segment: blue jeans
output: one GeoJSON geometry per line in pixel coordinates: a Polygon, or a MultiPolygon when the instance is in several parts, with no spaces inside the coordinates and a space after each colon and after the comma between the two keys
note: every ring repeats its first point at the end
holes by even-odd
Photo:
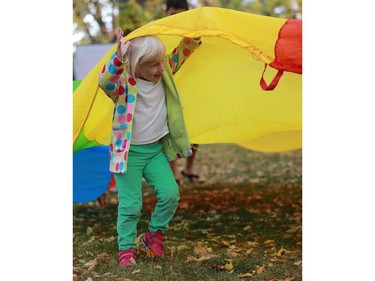
{"type": "Polygon", "coordinates": [[[155,208],[150,221],[149,229],[152,233],[160,230],[164,233],[169,227],[169,223],[175,214],[180,196],[177,184],[169,164],[162,151],[162,146],[159,142],[145,145],[131,145],[128,156],[128,166],[127,173],[123,174],[114,174],[118,191],[118,201],[119,199],[117,224],[118,242],[119,250],[125,250],[131,248],[136,248],[135,238],[137,237],[137,225],[141,215],[142,203],[142,176],[154,191],[157,201],[155,208]]]}

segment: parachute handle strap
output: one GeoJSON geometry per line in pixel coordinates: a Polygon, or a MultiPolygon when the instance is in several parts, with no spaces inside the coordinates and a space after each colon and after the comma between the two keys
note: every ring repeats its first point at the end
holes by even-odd
{"type": "Polygon", "coordinates": [[[261,88],[265,91],[269,91],[274,90],[278,83],[284,71],[282,70],[278,70],[277,74],[275,76],[269,85],[268,86],[264,79],[264,74],[266,70],[268,65],[265,62],[265,66],[260,80],[260,84],[261,88]]]}

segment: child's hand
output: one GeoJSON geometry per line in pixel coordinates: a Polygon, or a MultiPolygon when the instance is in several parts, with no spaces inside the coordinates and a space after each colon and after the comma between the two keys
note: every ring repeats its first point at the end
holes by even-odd
{"type": "Polygon", "coordinates": [[[118,28],[117,33],[117,57],[122,61],[126,61],[126,58],[123,57],[126,55],[126,52],[130,44],[130,41],[129,41],[125,43],[124,42],[123,32],[121,28],[118,28]]]}

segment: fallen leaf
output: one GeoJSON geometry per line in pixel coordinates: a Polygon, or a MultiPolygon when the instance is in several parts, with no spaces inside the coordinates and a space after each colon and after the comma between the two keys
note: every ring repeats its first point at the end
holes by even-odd
{"type": "Polygon", "coordinates": [[[117,205],[118,203],[118,202],[117,198],[111,198],[110,202],[108,203],[111,205],[117,205]]]}
{"type": "Polygon", "coordinates": [[[288,253],[288,251],[286,249],[282,248],[277,252],[276,256],[280,257],[288,253]]]}
{"type": "Polygon", "coordinates": [[[173,246],[170,248],[170,254],[173,259],[174,254],[176,250],[176,248],[177,247],[173,246]]]}
{"type": "Polygon", "coordinates": [[[253,249],[247,249],[245,254],[248,255],[250,255],[253,251],[253,249]]]}
{"type": "Polygon", "coordinates": [[[263,242],[263,245],[266,247],[275,247],[275,241],[273,240],[267,240],[263,242]]]}
{"type": "Polygon", "coordinates": [[[107,238],[104,238],[104,241],[107,242],[112,242],[117,240],[117,237],[113,236],[111,236],[107,238]]]}
{"type": "Polygon", "coordinates": [[[290,276],[290,272],[288,268],[286,268],[284,272],[285,277],[286,276],[290,276]]]}
{"type": "Polygon", "coordinates": [[[220,245],[227,247],[231,246],[230,245],[230,243],[224,240],[220,240],[219,244],[220,242],[220,245]]]}
{"type": "Polygon", "coordinates": [[[247,225],[249,226],[244,227],[243,230],[247,232],[251,232],[252,230],[251,226],[247,225]]]}
{"type": "Polygon", "coordinates": [[[286,231],[288,233],[293,233],[300,232],[302,230],[302,226],[300,225],[296,225],[298,226],[293,227],[286,231]]]}
{"type": "Polygon", "coordinates": [[[227,255],[231,257],[237,257],[238,255],[239,254],[235,251],[231,249],[228,249],[227,251],[227,255]]]}
{"type": "Polygon", "coordinates": [[[246,273],[244,274],[238,275],[239,278],[244,278],[250,277],[254,276],[250,273],[246,273]]]}
{"type": "Polygon", "coordinates": [[[142,270],[138,269],[136,270],[134,270],[130,273],[135,274],[136,274],[140,272],[142,270]]]}
{"type": "Polygon", "coordinates": [[[252,242],[251,241],[247,242],[247,243],[249,247],[257,248],[259,245],[259,243],[257,242],[252,242]]]}
{"type": "Polygon", "coordinates": [[[252,200],[258,200],[263,199],[263,197],[259,195],[255,194],[254,193],[251,197],[252,200]]]}
{"type": "Polygon", "coordinates": [[[214,222],[218,220],[219,220],[220,216],[220,214],[217,214],[211,217],[207,217],[206,220],[208,222],[214,222]]]}
{"type": "Polygon", "coordinates": [[[95,259],[90,261],[83,265],[83,267],[88,267],[87,271],[91,271],[96,265],[98,265],[97,259],[95,257],[95,259]]]}
{"type": "Polygon", "coordinates": [[[211,259],[214,255],[210,256],[202,256],[198,258],[192,256],[188,256],[186,262],[200,262],[205,261],[211,259]]]}
{"type": "Polygon", "coordinates": [[[177,250],[180,251],[189,249],[191,248],[185,245],[179,245],[181,246],[177,246],[177,250]]]}
{"type": "Polygon", "coordinates": [[[101,261],[105,259],[107,259],[111,256],[109,254],[104,252],[105,253],[102,253],[98,255],[97,254],[97,258],[101,261]]]}
{"type": "Polygon", "coordinates": [[[223,267],[223,265],[214,265],[209,267],[212,269],[221,270],[225,270],[229,272],[230,273],[231,273],[235,270],[233,270],[234,266],[233,267],[232,260],[230,259],[226,259],[226,263],[223,267]]]}
{"type": "Polygon", "coordinates": [[[93,231],[92,227],[88,226],[90,227],[87,227],[86,233],[89,237],[93,232],[93,231]]]}
{"type": "Polygon", "coordinates": [[[228,271],[232,270],[234,266],[233,267],[232,261],[227,261],[224,267],[227,271],[228,271]]]}
{"type": "Polygon", "coordinates": [[[188,201],[182,201],[184,202],[179,202],[178,207],[178,209],[188,209],[189,208],[189,204],[188,201]]]}
{"type": "Polygon", "coordinates": [[[207,248],[202,246],[201,242],[200,244],[199,242],[198,245],[194,247],[194,254],[201,256],[206,256],[208,253],[207,248]]]}
{"type": "Polygon", "coordinates": [[[265,271],[266,270],[265,265],[261,265],[263,266],[258,267],[256,271],[257,273],[258,274],[259,274],[265,271]]]}

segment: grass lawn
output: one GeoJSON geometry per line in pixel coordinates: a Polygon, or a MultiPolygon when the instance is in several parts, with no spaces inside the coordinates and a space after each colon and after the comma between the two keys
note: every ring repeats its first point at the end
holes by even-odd
{"type": "MultiPolygon", "coordinates": [[[[164,259],[149,260],[140,246],[141,259],[131,268],[119,268],[117,264],[117,235],[116,231],[117,205],[116,193],[109,193],[106,206],[98,206],[93,202],[73,204],[73,280],[86,281],[103,280],[126,281],[134,280],[161,281],[232,280],[293,281],[302,280],[302,150],[279,153],[262,153],[247,150],[232,144],[200,145],[196,161],[196,168],[205,179],[204,184],[192,184],[185,182],[180,187],[181,198],[177,212],[166,235],[164,259]]],[[[139,236],[146,230],[155,202],[151,188],[144,182],[144,196],[142,216],[138,226],[139,236]]],[[[183,169],[184,160],[179,160],[179,166],[183,169]]]]}

